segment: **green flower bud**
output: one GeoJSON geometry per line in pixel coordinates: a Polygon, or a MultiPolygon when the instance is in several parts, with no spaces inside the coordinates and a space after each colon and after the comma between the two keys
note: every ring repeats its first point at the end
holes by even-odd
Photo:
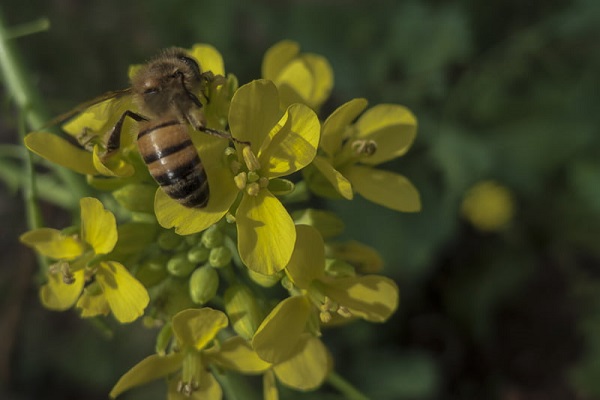
{"type": "Polygon", "coordinates": [[[119,204],[128,210],[135,212],[152,213],[154,212],[154,200],[156,189],[154,185],[137,183],[135,184],[130,184],[122,187],[113,192],[113,195],[119,204]]]}
{"type": "Polygon", "coordinates": [[[168,261],[168,256],[164,255],[161,255],[154,258],[147,260],[141,265],[136,274],[136,278],[146,287],[150,287],[155,285],[161,282],[167,276],[166,265],[168,261]]]}
{"type": "Polygon", "coordinates": [[[268,183],[269,192],[270,191],[275,195],[280,196],[287,195],[293,192],[295,187],[294,183],[286,179],[278,178],[273,178],[268,183]]]}
{"type": "Polygon", "coordinates": [[[193,246],[197,245],[200,241],[201,237],[200,238],[200,234],[190,234],[192,235],[188,235],[184,236],[184,240],[189,246],[193,246]]]}
{"type": "Polygon", "coordinates": [[[192,301],[189,295],[188,284],[188,280],[177,278],[170,276],[165,280],[164,284],[158,286],[155,295],[155,299],[154,303],[159,313],[172,316],[182,310],[196,306],[192,301]]]}
{"type": "Polygon", "coordinates": [[[186,254],[178,254],[170,259],[167,263],[167,269],[170,274],[174,276],[184,278],[190,275],[195,268],[195,264],[189,261],[186,254]]]}
{"type": "Polygon", "coordinates": [[[171,340],[173,333],[172,327],[170,322],[164,325],[163,325],[157,337],[155,347],[155,352],[160,355],[165,355],[168,346],[171,340]]]}
{"type": "Polygon", "coordinates": [[[238,335],[248,340],[252,338],[262,319],[261,313],[255,298],[251,290],[246,286],[240,284],[236,284],[228,288],[224,296],[225,308],[233,328],[238,335]]]}
{"type": "Polygon", "coordinates": [[[207,248],[211,249],[215,247],[223,245],[224,235],[216,225],[210,227],[203,233],[201,241],[203,245],[207,248]]]}
{"type": "Polygon", "coordinates": [[[344,229],[344,222],[334,213],[327,211],[312,209],[307,209],[303,210],[299,210],[291,214],[296,224],[303,224],[313,226],[320,232],[324,239],[332,238],[341,234],[344,229]]]}
{"type": "Polygon", "coordinates": [[[178,235],[173,231],[167,230],[169,231],[163,231],[158,237],[158,244],[161,249],[168,250],[172,250],[176,248],[182,242],[182,237],[178,235]]]}
{"type": "Polygon", "coordinates": [[[328,275],[339,278],[352,277],[356,276],[356,272],[354,267],[350,264],[341,260],[335,259],[327,259],[326,262],[325,270],[328,275]]]}
{"type": "Polygon", "coordinates": [[[211,251],[202,245],[197,246],[193,247],[187,252],[187,256],[189,261],[195,264],[201,264],[207,261],[209,257],[211,251]]]}
{"type": "Polygon", "coordinates": [[[252,270],[248,269],[248,274],[251,279],[256,283],[261,286],[266,288],[271,287],[278,283],[283,275],[283,271],[270,275],[266,275],[258,273],[252,270]]]}
{"type": "Polygon", "coordinates": [[[232,258],[232,254],[231,250],[227,247],[223,246],[219,246],[210,250],[209,261],[210,265],[216,268],[220,268],[226,266],[231,262],[232,258]]]}
{"type": "Polygon", "coordinates": [[[196,269],[192,274],[189,281],[189,290],[190,296],[193,302],[200,305],[204,304],[212,299],[216,294],[219,284],[219,278],[218,274],[214,268],[210,266],[204,266],[196,269]]]}

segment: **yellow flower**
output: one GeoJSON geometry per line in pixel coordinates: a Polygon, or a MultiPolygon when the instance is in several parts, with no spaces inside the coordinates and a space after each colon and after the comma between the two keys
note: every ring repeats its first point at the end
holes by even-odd
{"type": "Polygon", "coordinates": [[[229,324],[226,315],[220,311],[209,308],[183,310],[172,318],[172,329],[177,345],[177,351],[167,355],[153,355],[146,358],[132,368],[120,378],[109,395],[113,398],[134,387],[139,386],[159,378],[169,376],[169,386],[168,393],[169,399],[189,399],[216,400],[222,398],[222,389],[217,381],[207,368],[211,365],[218,365],[223,368],[249,374],[259,374],[271,367],[256,355],[245,340],[239,337],[233,337],[219,344],[210,345],[216,341],[216,335],[229,324]]]}
{"type": "Polygon", "coordinates": [[[268,276],[284,268],[292,254],[295,238],[294,223],[287,211],[269,189],[271,182],[301,169],[311,162],[315,155],[319,139],[320,124],[314,112],[303,104],[292,104],[284,112],[279,109],[279,97],[277,89],[271,81],[257,80],[239,88],[232,100],[228,118],[232,135],[239,141],[251,143],[250,147],[236,142],[236,150],[230,149],[229,157],[223,157],[226,144],[223,140],[211,137],[201,138],[206,145],[200,147],[200,154],[207,172],[211,194],[208,204],[203,210],[186,208],[173,201],[161,192],[157,194],[155,208],[158,221],[165,228],[175,227],[178,234],[189,234],[201,231],[216,223],[231,209],[239,193],[241,197],[235,213],[235,221],[237,226],[239,254],[244,264],[254,271],[268,276]]]}
{"type": "Polygon", "coordinates": [[[474,227],[484,232],[490,232],[499,231],[507,225],[512,220],[515,211],[514,200],[512,194],[508,188],[494,181],[481,181],[468,190],[461,205],[461,213],[474,227]]]}
{"type": "Polygon", "coordinates": [[[331,114],[323,124],[320,147],[322,154],[316,155],[312,165],[316,168],[305,170],[305,176],[311,189],[318,194],[331,197],[337,193],[347,199],[352,199],[354,191],[373,202],[395,210],[407,212],[419,211],[421,206],[418,192],[408,179],[402,175],[374,168],[378,165],[404,155],[413,143],[416,133],[417,122],[413,114],[403,106],[388,104],[383,104],[373,107],[361,115],[356,122],[352,123],[367,107],[367,101],[363,99],[354,99],[341,106],[331,114]]]}
{"type": "Polygon", "coordinates": [[[315,228],[305,225],[297,225],[296,245],[290,261],[285,270],[298,295],[290,297],[279,303],[263,321],[257,330],[252,340],[253,347],[261,358],[272,363],[277,363],[287,359],[296,349],[301,336],[305,333],[312,317],[318,314],[322,322],[328,323],[335,313],[347,318],[357,317],[373,322],[384,322],[397,308],[399,299],[398,288],[391,279],[375,275],[355,276],[339,278],[330,277],[325,274],[325,259],[323,239],[315,228]]]}
{"type": "Polygon", "coordinates": [[[333,74],[332,69],[328,61],[320,55],[309,53],[300,54],[298,44],[292,41],[284,40],[271,47],[265,54],[262,65],[262,77],[273,81],[280,91],[280,98],[283,109],[294,103],[303,103],[317,111],[329,96],[333,86],[333,74]]]}
{"type": "Polygon", "coordinates": [[[81,308],[83,317],[105,314],[111,311],[117,320],[124,323],[131,322],[141,316],[149,302],[149,296],[144,286],[135,279],[123,265],[115,261],[105,261],[101,256],[111,253],[117,242],[117,228],[114,215],[105,209],[97,199],[83,197],[80,201],[81,211],[81,222],[80,235],[67,235],[60,231],[48,228],[37,229],[21,235],[21,241],[34,248],[41,254],[57,261],[48,272],[48,282],[40,288],[40,299],[47,308],[54,310],[65,310],[71,308],[77,301],[77,307],[81,308]],[[85,280],[95,276],[95,282],[84,289],[85,280]]]}

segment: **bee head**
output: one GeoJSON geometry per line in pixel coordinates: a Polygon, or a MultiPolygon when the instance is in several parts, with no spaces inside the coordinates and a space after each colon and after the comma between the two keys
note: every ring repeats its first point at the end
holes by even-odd
{"type": "Polygon", "coordinates": [[[174,48],[168,49],[142,67],[132,79],[132,88],[140,107],[147,113],[157,116],[171,112],[184,113],[195,107],[203,107],[196,95],[201,89],[201,73],[198,63],[183,50],[174,48]]]}

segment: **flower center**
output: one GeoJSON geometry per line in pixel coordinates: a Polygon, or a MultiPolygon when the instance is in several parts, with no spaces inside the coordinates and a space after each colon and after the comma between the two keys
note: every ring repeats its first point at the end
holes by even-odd
{"type": "Polygon", "coordinates": [[[373,140],[359,139],[352,142],[351,147],[353,151],[357,156],[362,157],[367,157],[371,156],[375,154],[377,150],[377,143],[373,140]]]}
{"type": "Polygon", "coordinates": [[[313,282],[309,290],[309,298],[317,308],[319,311],[319,319],[324,323],[330,322],[333,317],[333,314],[338,314],[344,318],[348,318],[352,317],[352,314],[348,308],[336,302],[324,293],[321,282],[313,282]]]}
{"type": "MultiPolygon", "coordinates": [[[[269,183],[269,179],[260,175],[258,171],[260,170],[260,163],[255,155],[249,146],[244,146],[242,150],[242,156],[244,164],[240,163],[237,159],[229,161],[231,169],[234,174],[234,181],[237,188],[244,191],[251,196],[256,196],[259,194],[260,190],[267,187],[269,183]]],[[[226,157],[231,157],[231,152],[226,152],[226,157]]]]}
{"type": "Polygon", "coordinates": [[[202,365],[202,360],[200,354],[194,351],[190,351],[183,360],[182,369],[182,375],[181,380],[178,381],[176,391],[188,397],[190,397],[194,391],[198,389],[203,366],[202,365]]]}

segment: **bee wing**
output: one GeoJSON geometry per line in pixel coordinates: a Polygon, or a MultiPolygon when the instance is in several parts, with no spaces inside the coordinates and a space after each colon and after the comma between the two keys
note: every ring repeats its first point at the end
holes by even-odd
{"type": "Polygon", "coordinates": [[[82,103],[78,105],[69,111],[58,116],[52,119],[43,125],[42,129],[61,124],[65,122],[89,108],[93,106],[109,100],[118,99],[130,96],[132,92],[131,88],[121,89],[123,90],[111,91],[103,94],[88,101],[82,103]]]}

